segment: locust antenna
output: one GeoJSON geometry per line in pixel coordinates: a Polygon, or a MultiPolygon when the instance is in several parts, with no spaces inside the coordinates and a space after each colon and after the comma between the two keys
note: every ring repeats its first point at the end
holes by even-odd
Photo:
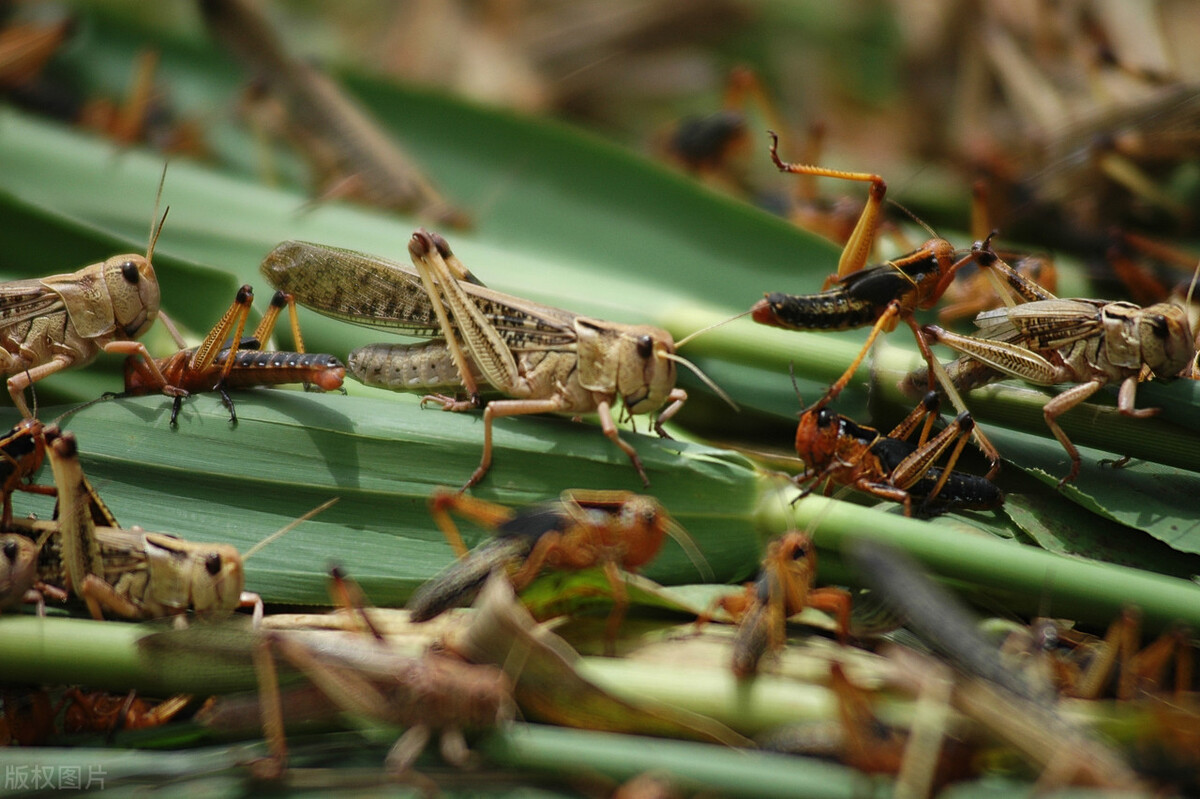
{"type": "Polygon", "coordinates": [[[702,334],[740,318],[750,314],[753,309],[750,309],[711,324],[689,334],[675,343],[675,347],[677,350],[693,339],[702,334]]]}
{"type": "MultiPolygon", "coordinates": [[[[793,389],[798,401],[802,408],[804,407],[803,399],[799,390],[794,367],[794,361],[789,361],[789,375],[793,389]]],[[[797,414],[801,415],[803,411],[797,414]]]]}
{"type": "Polygon", "coordinates": [[[715,576],[707,560],[694,541],[682,526],[672,518],[668,516],[668,522],[666,526],[666,531],[669,536],[678,543],[701,575],[703,579],[710,582],[715,580],[715,576]]]}
{"type": "Polygon", "coordinates": [[[1185,301],[1185,310],[1189,309],[1191,305],[1198,278],[1200,278],[1200,262],[1198,262],[1191,279],[1185,301]]]}
{"type": "Polygon", "coordinates": [[[930,238],[941,238],[935,230],[917,215],[906,207],[898,202],[889,198],[888,203],[897,208],[912,220],[916,224],[926,231],[930,238]]]}
{"type": "Polygon", "coordinates": [[[659,356],[679,363],[691,369],[701,381],[736,411],[740,412],[740,408],[725,391],[718,386],[713,380],[706,375],[694,364],[685,358],[674,353],[660,352],[659,356]]]}
{"type": "Polygon", "coordinates": [[[309,511],[263,539],[254,545],[242,555],[242,560],[245,561],[265,547],[304,522],[309,520],[338,502],[341,497],[335,497],[309,511]]]}
{"type": "Polygon", "coordinates": [[[158,210],[161,200],[169,161],[164,163],[157,190],[153,213],[151,220],[146,259],[151,262],[155,246],[169,212],[169,206],[164,211],[162,218],[158,220],[158,210]]]}

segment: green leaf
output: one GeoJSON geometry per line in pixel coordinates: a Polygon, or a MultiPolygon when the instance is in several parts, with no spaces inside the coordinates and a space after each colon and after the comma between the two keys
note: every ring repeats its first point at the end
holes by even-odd
{"type": "MultiPolygon", "coordinates": [[[[336,561],[358,580],[377,605],[402,603],[416,586],[450,563],[454,555],[431,520],[425,503],[435,486],[461,486],[477,465],[483,446],[480,414],[456,414],[421,408],[416,398],[391,399],[264,390],[235,393],[239,422],[232,426],[226,409],[210,394],[187,399],[176,430],[169,427],[170,400],[161,396],[94,403],[63,421],[77,435],[85,471],[122,524],[175,533],[194,541],[229,542],[244,550],[330,497],[341,497],[341,502],[257,553],[246,565],[247,586],[271,602],[328,604],[325,583],[329,565],[336,561]]],[[[640,452],[656,495],[688,532],[721,580],[740,579],[755,569],[760,545],[752,514],[758,491],[756,474],[745,459],[723,450],[622,432],[640,452]]],[[[496,422],[494,466],[475,495],[509,504],[528,504],[574,488],[639,490],[642,486],[627,457],[593,426],[539,417],[496,422]]],[[[663,582],[695,582],[697,569],[674,541],[668,541],[661,556],[645,570],[648,577],[663,582]]],[[[18,515],[33,509],[48,517],[48,499],[20,493],[13,500],[18,515]]],[[[468,542],[481,537],[467,528],[468,542]]],[[[63,409],[44,409],[47,417],[63,409]]]]}
{"type": "MultiPolygon", "coordinates": [[[[1120,456],[1090,448],[1080,447],[1082,464],[1077,480],[1060,488],[1061,494],[1092,513],[1126,526],[1123,536],[1137,539],[1139,530],[1166,544],[1170,549],[1192,554],[1200,553],[1200,523],[1195,514],[1196,475],[1192,472],[1153,462],[1136,460],[1121,468],[1104,465],[1103,460],[1111,462],[1120,456]]],[[[994,439],[1007,459],[1019,465],[1045,484],[1055,488],[1070,466],[1069,458],[1057,442],[1018,432],[999,429],[994,432],[994,439]]],[[[1112,554],[1125,549],[1124,561],[1160,564],[1160,570],[1178,574],[1200,572],[1200,558],[1181,558],[1171,567],[1161,561],[1169,556],[1165,547],[1156,547],[1148,540],[1140,547],[1136,541],[1105,541],[1103,531],[1113,529],[1102,525],[1091,529],[1081,528],[1074,550],[1093,556],[1100,555],[1076,548],[1083,538],[1095,538],[1098,546],[1112,554]],[[1141,549],[1145,560],[1133,553],[1141,549]]]]}

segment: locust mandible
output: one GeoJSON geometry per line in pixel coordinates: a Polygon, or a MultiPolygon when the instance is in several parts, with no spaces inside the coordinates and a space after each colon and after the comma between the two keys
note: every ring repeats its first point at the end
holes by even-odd
{"type": "Polygon", "coordinates": [[[662,410],[653,426],[664,437],[663,424],[680,409],[688,395],[676,386],[676,361],[684,363],[669,332],[651,326],[622,324],[582,316],[485,288],[456,257],[443,237],[420,229],[411,237],[409,251],[415,270],[391,261],[346,250],[295,241],[281,243],[264,260],[260,269],[274,287],[294,295],[298,302],[325,315],[366,326],[388,328],[404,334],[435,339],[418,345],[371,345],[352,352],[347,362],[350,373],[365,384],[428,393],[424,399],[442,404],[443,410],[462,411],[481,407],[480,389],[485,386],[511,397],[488,402],[484,410],[484,448],[481,461],[464,488],[474,485],[488,472],[492,458],[492,425],[496,418],[537,413],[598,413],[603,433],[627,454],[645,485],[650,484],[636,450],[619,436],[610,411],[619,403],[630,416],[662,410]],[[468,399],[459,399],[436,391],[464,388],[468,399]]]}

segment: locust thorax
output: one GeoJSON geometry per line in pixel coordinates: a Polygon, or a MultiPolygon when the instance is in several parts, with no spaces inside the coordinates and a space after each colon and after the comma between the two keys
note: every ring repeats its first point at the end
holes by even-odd
{"type": "Polygon", "coordinates": [[[231,613],[239,606],[244,588],[244,575],[241,555],[234,546],[223,544],[208,544],[193,552],[189,562],[191,594],[191,603],[198,616],[221,616],[231,613]]]}
{"type": "Polygon", "coordinates": [[[795,438],[795,450],[808,469],[819,470],[832,459],[836,451],[840,434],[839,416],[824,406],[801,414],[795,438]]]}
{"type": "Polygon", "coordinates": [[[622,325],[579,317],[576,322],[579,383],[587,390],[614,394],[620,397],[631,414],[648,413],[658,409],[666,402],[676,383],[676,369],[671,357],[674,353],[674,342],[669,332],[647,325],[622,325]]]}
{"type": "Polygon", "coordinates": [[[769,544],[764,562],[770,564],[778,573],[778,579],[784,594],[789,614],[795,612],[792,608],[803,608],[805,597],[811,588],[816,568],[816,552],[810,537],[803,532],[791,530],[769,544]]]}
{"type": "Polygon", "coordinates": [[[1190,365],[1196,355],[1196,348],[1185,309],[1171,303],[1159,303],[1144,308],[1137,317],[1138,335],[1141,345],[1141,360],[1153,371],[1156,378],[1165,379],[1174,377],[1190,365]]]}
{"type": "Polygon", "coordinates": [[[114,322],[119,336],[130,339],[137,339],[149,329],[157,318],[160,305],[160,291],[152,264],[146,257],[134,253],[110,257],[102,264],[102,273],[112,306],[114,322]]]}
{"type": "Polygon", "coordinates": [[[626,568],[636,568],[650,561],[660,550],[663,544],[670,518],[658,501],[652,497],[640,495],[634,495],[621,505],[618,523],[621,529],[624,547],[622,565],[626,568]]]}

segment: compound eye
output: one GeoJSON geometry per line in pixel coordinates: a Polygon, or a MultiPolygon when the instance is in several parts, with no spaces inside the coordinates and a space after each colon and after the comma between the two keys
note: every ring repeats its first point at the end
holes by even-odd
{"type": "Polygon", "coordinates": [[[826,408],[822,408],[818,412],[817,422],[819,427],[826,427],[833,423],[836,419],[836,414],[832,411],[826,408]]]}
{"type": "Polygon", "coordinates": [[[801,544],[794,546],[792,554],[792,559],[797,561],[808,556],[808,546],[801,544]]]}
{"type": "Polygon", "coordinates": [[[1168,325],[1164,316],[1156,314],[1148,317],[1147,321],[1153,334],[1160,339],[1166,339],[1169,333],[1168,325]]]}
{"type": "Polygon", "coordinates": [[[4,556],[10,561],[16,561],[17,553],[18,548],[16,542],[11,540],[4,543],[3,548],[4,556]]]}
{"type": "Polygon", "coordinates": [[[208,555],[205,559],[205,568],[208,574],[215,576],[220,572],[222,564],[221,556],[215,553],[208,555]]]}
{"type": "Polygon", "coordinates": [[[643,359],[647,359],[653,354],[653,341],[650,335],[641,335],[637,341],[637,354],[643,359]]]}
{"type": "Polygon", "coordinates": [[[122,275],[127,282],[131,284],[137,284],[140,279],[140,273],[136,264],[132,261],[126,261],[121,264],[121,269],[122,275]]]}

